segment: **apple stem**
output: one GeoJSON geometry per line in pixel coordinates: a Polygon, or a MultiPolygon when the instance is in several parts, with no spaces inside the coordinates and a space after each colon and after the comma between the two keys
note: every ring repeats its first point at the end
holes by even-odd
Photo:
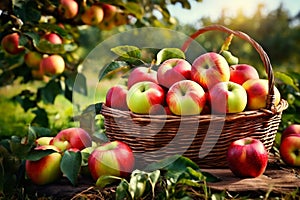
{"type": "Polygon", "coordinates": [[[230,50],[229,49],[229,47],[233,38],[234,35],[232,34],[230,34],[225,40],[223,44],[219,53],[220,54],[224,51],[230,50]]]}
{"type": "Polygon", "coordinates": [[[155,60],[154,58],[151,62],[151,63],[148,69],[148,73],[150,73],[152,69],[152,68],[155,64],[155,60]]]}

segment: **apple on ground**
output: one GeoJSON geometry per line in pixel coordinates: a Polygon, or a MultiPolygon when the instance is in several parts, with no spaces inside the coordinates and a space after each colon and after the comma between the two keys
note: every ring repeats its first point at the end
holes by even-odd
{"type": "Polygon", "coordinates": [[[2,38],[1,43],[2,48],[8,53],[14,55],[16,55],[20,53],[26,49],[24,47],[19,45],[19,41],[20,37],[18,33],[14,32],[6,35],[2,38]]]}
{"type": "Polygon", "coordinates": [[[229,81],[230,77],[230,69],[228,64],[225,58],[221,55],[217,53],[213,52],[209,52],[204,54],[203,54],[196,58],[192,64],[191,75],[191,79],[196,82],[198,83],[206,90],[214,86],[216,83],[221,82],[225,82],[229,81]]]}
{"type": "Polygon", "coordinates": [[[88,25],[97,25],[101,22],[102,22],[104,16],[104,12],[102,8],[103,7],[101,7],[97,5],[92,5],[91,7],[87,8],[83,14],[81,15],[81,19],[83,22],[84,23],[88,25]]]}
{"type": "Polygon", "coordinates": [[[41,38],[48,41],[53,44],[62,44],[63,42],[62,38],[57,34],[55,33],[50,32],[48,33],[47,33],[41,38]]]}
{"type": "Polygon", "coordinates": [[[105,105],[109,107],[121,110],[128,110],[126,99],[127,94],[128,92],[127,87],[123,85],[116,85],[112,87],[107,91],[105,105]]]}
{"type": "Polygon", "coordinates": [[[130,87],[136,83],[144,81],[150,81],[155,83],[158,84],[157,76],[157,72],[149,67],[141,66],[132,70],[129,75],[127,84],[128,88],[128,89],[132,88],[130,87]]]}
{"type": "Polygon", "coordinates": [[[59,179],[62,175],[62,173],[60,169],[60,164],[62,157],[62,156],[59,152],[58,148],[52,145],[44,145],[42,146],[38,146],[34,149],[37,150],[44,150],[51,149],[57,151],[50,154],[36,161],[26,160],[25,164],[25,168],[26,174],[30,180],[34,183],[38,185],[43,185],[51,183],[59,179]]]}
{"type": "MultiPolygon", "coordinates": [[[[243,83],[242,85],[245,89],[247,93],[247,106],[246,108],[250,110],[255,110],[259,109],[264,108],[266,107],[268,91],[268,80],[264,79],[250,79],[243,83]]],[[[275,106],[277,106],[279,104],[281,97],[280,93],[276,86],[274,86],[275,103],[274,101],[275,106]]]]}
{"type": "Polygon", "coordinates": [[[206,102],[206,94],[202,87],[197,83],[193,81],[189,80],[183,80],[173,84],[167,93],[166,98],[167,103],[170,110],[173,114],[178,115],[196,115],[200,114],[205,106],[206,102]]]}
{"type": "Polygon", "coordinates": [[[75,17],[78,13],[79,8],[78,7],[78,3],[74,0],[60,0],[58,7],[58,11],[61,16],[66,19],[71,19],[75,17]]]}
{"type": "Polygon", "coordinates": [[[246,64],[239,64],[235,65],[231,65],[230,68],[230,81],[233,82],[237,83],[241,85],[246,81],[250,79],[259,79],[259,75],[257,71],[253,66],[246,64]]]}
{"type": "Polygon", "coordinates": [[[151,109],[154,105],[158,104],[162,105],[164,103],[165,99],[165,92],[162,87],[155,83],[148,81],[143,81],[135,84],[130,88],[127,94],[126,99],[127,105],[130,110],[135,113],[140,114],[149,114],[151,109]]]}
{"type": "Polygon", "coordinates": [[[293,124],[289,125],[287,128],[286,127],[282,133],[281,137],[281,141],[286,137],[292,135],[300,135],[300,124],[293,124]]]}
{"type": "Polygon", "coordinates": [[[59,55],[55,54],[49,56],[43,57],[40,63],[40,67],[42,71],[44,74],[49,75],[57,75],[63,73],[63,72],[65,68],[65,63],[63,57],[59,55]]]}
{"type": "Polygon", "coordinates": [[[175,83],[179,81],[184,80],[190,79],[191,75],[191,64],[187,61],[183,59],[176,58],[172,58],[165,61],[160,65],[157,71],[157,79],[159,84],[167,88],[169,88],[175,83]]]}
{"type": "Polygon", "coordinates": [[[50,145],[50,143],[53,138],[54,137],[48,136],[42,136],[44,137],[40,137],[36,139],[36,143],[38,146],[49,145],[50,145]]]}
{"type": "Polygon", "coordinates": [[[241,178],[254,178],[259,176],[264,173],[268,163],[268,153],[264,145],[260,140],[250,137],[246,137],[232,142],[228,148],[227,155],[227,160],[228,166],[234,175],[241,178]]]}
{"type": "Polygon", "coordinates": [[[210,98],[210,103],[212,111],[218,113],[236,113],[241,112],[246,108],[247,102],[247,94],[245,89],[240,85],[236,83],[232,82],[228,81],[230,82],[221,82],[214,85],[209,91],[210,98]]]}
{"type": "Polygon", "coordinates": [[[97,180],[100,176],[107,175],[122,177],[126,178],[131,173],[133,169],[135,164],[135,160],[134,155],[130,147],[126,144],[120,141],[113,141],[104,144],[96,148],[91,154],[88,159],[88,166],[91,174],[94,180],[97,180]]]}
{"type": "Polygon", "coordinates": [[[24,56],[24,61],[27,66],[33,69],[39,69],[40,63],[43,57],[42,58],[42,54],[36,51],[31,51],[27,52],[24,56]]]}
{"type": "Polygon", "coordinates": [[[55,146],[62,151],[63,151],[67,150],[71,148],[75,148],[79,150],[81,150],[92,145],[92,140],[88,132],[87,133],[84,129],[76,127],[71,127],[73,128],[68,128],[60,131],[50,142],[50,144],[55,146]]]}

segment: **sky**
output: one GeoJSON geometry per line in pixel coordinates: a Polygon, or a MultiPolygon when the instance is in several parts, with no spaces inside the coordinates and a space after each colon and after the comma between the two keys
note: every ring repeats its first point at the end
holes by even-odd
{"type": "Polygon", "coordinates": [[[267,13],[279,7],[280,4],[283,3],[283,8],[288,10],[291,16],[295,16],[300,10],[300,0],[203,0],[199,3],[194,0],[190,0],[191,6],[192,6],[191,10],[183,9],[181,8],[181,4],[178,3],[174,6],[170,6],[169,9],[171,13],[171,16],[174,16],[179,19],[180,22],[185,23],[194,23],[198,20],[203,17],[209,17],[213,19],[219,18],[218,17],[224,7],[226,10],[226,15],[230,16],[234,16],[236,12],[240,9],[247,15],[251,15],[256,11],[257,5],[261,3],[265,5],[264,9],[267,13]]]}

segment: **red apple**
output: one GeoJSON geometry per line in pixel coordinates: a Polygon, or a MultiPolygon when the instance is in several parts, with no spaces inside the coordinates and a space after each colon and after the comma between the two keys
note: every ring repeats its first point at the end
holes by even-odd
{"type": "Polygon", "coordinates": [[[60,0],[58,8],[58,11],[61,16],[66,19],[70,19],[75,17],[78,13],[79,8],[78,7],[78,3],[74,0],[60,0]]]}
{"type": "Polygon", "coordinates": [[[228,81],[230,82],[221,82],[214,85],[209,91],[211,108],[213,112],[220,113],[236,113],[241,112],[246,108],[247,102],[247,94],[245,89],[240,85],[236,83],[232,82],[228,81]]]}
{"type": "Polygon", "coordinates": [[[83,14],[81,15],[81,19],[85,24],[90,25],[97,25],[101,22],[102,22],[104,16],[104,12],[102,8],[103,7],[101,7],[97,5],[92,5],[91,7],[87,8],[83,14]]]}
{"type": "Polygon", "coordinates": [[[142,114],[149,114],[150,112],[151,107],[157,104],[163,105],[162,104],[164,103],[165,93],[162,87],[155,83],[148,81],[142,81],[144,82],[139,82],[133,85],[129,90],[127,94],[126,100],[128,108],[133,112],[135,113],[142,114]]]}
{"type": "Polygon", "coordinates": [[[40,67],[43,72],[48,75],[55,75],[60,74],[64,71],[65,67],[65,63],[63,57],[59,55],[54,54],[43,58],[42,59],[40,63],[40,67]]]}
{"type": "Polygon", "coordinates": [[[103,19],[104,21],[108,21],[112,19],[113,19],[113,18],[115,15],[117,11],[117,7],[113,5],[105,3],[103,3],[102,5],[101,3],[102,10],[103,8],[104,15],[103,19]]]}
{"type": "Polygon", "coordinates": [[[177,82],[172,85],[167,94],[166,99],[168,106],[172,113],[176,115],[197,115],[201,113],[205,105],[206,101],[206,96],[205,92],[201,86],[197,83],[193,81],[189,80],[184,80],[177,82]]]}
{"type": "Polygon", "coordinates": [[[1,45],[4,50],[8,53],[14,55],[21,53],[25,49],[24,47],[19,45],[19,41],[20,37],[18,33],[14,32],[16,33],[11,33],[4,36],[1,41],[1,45]]]}
{"type": "Polygon", "coordinates": [[[88,166],[91,174],[94,180],[97,180],[101,176],[105,175],[109,175],[121,177],[127,177],[131,173],[133,169],[135,164],[135,160],[134,155],[130,147],[126,144],[120,141],[112,141],[114,142],[109,142],[102,145],[96,148],[91,154],[88,159],[88,166]]]}
{"type": "MultiPolygon", "coordinates": [[[[243,83],[243,85],[242,85],[245,89],[247,93],[247,109],[251,110],[255,110],[263,108],[267,107],[266,106],[267,97],[268,91],[268,80],[264,79],[250,79],[243,83]]],[[[279,104],[281,96],[279,90],[274,85],[275,102],[275,106],[279,104]]]]}
{"type": "Polygon", "coordinates": [[[62,173],[60,169],[60,164],[62,157],[63,156],[59,153],[59,149],[57,149],[57,147],[50,145],[42,145],[44,146],[39,146],[34,149],[37,150],[43,150],[52,149],[58,152],[52,153],[36,161],[26,160],[25,167],[26,173],[29,179],[34,183],[39,185],[43,185],[51,183],[59,179],[62,175],[62,173]]]}
{"type": "Polygon", "coordinates": [[[113,19],[115,26],[119,26],[123,25],[128,24],[129,21],[128,18],[127,14],[123,12],[119,11],[118,13],[117,11],[113,19]]]}
{"type": "Polygon", "coordinates": [[[251,137],[246,137],[248,138],[243,138],[232,142],[228,148],[227,154],[227,158],[228,166],[234,175],[241,178],[252,178],[257,177],[263,174],[267,166],[268,160],[268,153],[263,143],[259,140],[251,137]]]}
{"type": "Polygon", "coordinates": [[[107,91],[105,105],[109,107],[121,110],[128,110],[126,99],[127,93],[128,91],[126,87],[122,85],[117,85],[112,87],[107,91]]]}
{"type": "Polygon", "coordinates": [[[157,104],[153,106],[150,109],[149,114],[152,115],[171,115],[172,113],[169,108],[168,106],[160,105],[161,104],[157,104]]]}
{"type": "Polygon", "coordinates": [[[27,52],[24,56],[24,61],[27,66],[33,69],[39,69],[40,63],[42,59],[42,54],[38,53],[40,52],[33,51],[29,51],[31,52],[27,52]]]}
{"type": "Polygon", "coordinates": [[[157,71],[157,79],[160,85],[165,86],[163,87],[169,88],[175,83],[182,80],[190,79],[191,75],[191,64],[187,61],[183,59],[176,58],[172,58],[165,61],[160,65],[157,71]]]}
{"type": "Polygon", "coordinates": [[[62,38],[57,34],[55,33],[51,33],[51,32],[46,34],[41,38],[44,39],[48,41],[53,44],[62,44],[63,42],[62,38]]]}
{"type": "Polygon", "coordinates": [[[55,146],[61,150],[62,151],[68,150],[68,149],[72,148],[76,148],[80,150],[81,150],[92,145],[92,140],[88,132],[81,128],[73,127],[74,128],[69,128],[62,130],[51,140],[50,144],[55,146]]]}
{"type": "Polygon", "coordinates": [[[285,136],[281,141],[280,147],[279,152],[280,150],[280,155],[283,161],[288,165],[296,167],[300,167],[300,134],[298,133],[292,133],[290,134],[285,136]]]}
{"type": "Polygon", "coordinates": [[[128,88],[129,90],[133,84],[140,82],[145,81],[155,82],[154,83],[158,84],[157,76],[157,72],[154,70],[148,67],[140,66],[142,67],[138,67],[132,70],[129,75],[127,84],[128,88]]]}
{"type": "Polygon", "coordinates": [[[253,66],[246,64],[238,64],[236,65],[231,65],[230,68],[230,81],[237,83],[241,85],[246,81],[250,79],[259,79],[259,75],[257,71],[253,66]]]}
{"type": "Polygon", "coordinates": [[[210,88],[219,82],[225,82],[229,81],[230,77],[230,71],[229,66],[225,58],[219,54],[214,52],[210,52],[203,54],[196,58],[192,64],[191,75],[191,79],[200,84],[205,90],[210,88]]]}
{"type": "Polygon", "coordinates": [[[292,135],[299,135],[300,137],[300,124],[293,124],[291,125],[290,125],[286,128],[284,130],[281,136],[281,141],[286,137],[292,135]]]}

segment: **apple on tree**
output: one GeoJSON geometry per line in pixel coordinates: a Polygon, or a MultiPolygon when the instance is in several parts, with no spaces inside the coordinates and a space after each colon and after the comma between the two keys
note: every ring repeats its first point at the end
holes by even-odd
{"type": "Polygon", "coordinates": [[[197,83],[193,81],[189,80],[183,80],[173,84],[167,93],[166,97],[166,101],[171,112],[176,115],[195,115],[200,114],[204,107],[205,107],[206,101],[206,94],[202,87],[197,83]]]}
{"type": "Polygon", "coordinates": [[[78,13],[79,8],[78,7],[78,3],[74,0],[60,0],[59,3],[58,8],[58,12],[63,18],[67,19],[71,19],[75,17],[78,13]]]}
{"type": "Polygon", "coordinates": [[[103,7],[101,7],[97,5],[92,5],[92,6],[87,8],[83,14],[81,15],[81,19],[85,24],[90,25],[98,25],[103,20],[104,16],[104,12],[102,8],[103,7]]]}
{"type": "Polygon", "coordinates": [[[165,60],[159,67],[157,71],[157,79],[159,84],[167,88],[169,88],[175,83],[179,81],[184,80],[190,79],[191,75],[191,64],[187,61],[183,59],[176,58],[172,58],[172,59],[165,60]]]}
{"type": "Polygon", "coordinates": [[[62,38],[57,34],[56,33],[48,32],[50,33],[46,33],[41,39],[47,40],[48,41],[53,44],[62,44],[63,42],[62,38]]]}
{"type": "Polygon", "coordinates": [[[132,70],[129,75],[127,83],[128,89],[130,89],[133,84],[144,81],[150,81],[155,83],[158,84],[157,76],[157,72],[149,67],[141,66],[132,70]]]}
{"type": "Polygon", "coordinates": [[[90,155],[88,159],[88,166],[91,174],[94,180],[97,180],[100,176],[107,175],[117,176],[125,178],[131,173],[133,169],[135,164],[135,160],[134,155],[130,147],[126,144],[120,141],[113,141],[104,144],[96,148],[90,155]]]}
{"type": "Polygon", "coordinates": [[[40,63],[40,67],[42,71],[43,72],[47,75],[55,75],[63,73],[63,72],[65,68],[65,62],[62,56],[55,54],[49,56],[43,57],[40,63]]]}
{"type": "Polygon", "coordinates": [[[237,83],[241,85],[246,81],[250,79],[259,79],[259,75],[257,71],[253,66],[246,64],[239,64],[235,65],[231,65],[230,68],[230,81],[233,82],[237,83]]]}
{"type": "Polygon", "coordinates": [[[259,176],[263,174],[267,166],[268,160],[268,153],[264,145],[260,140],[250,137],[246,137],[232,142],[228,148],[227,153],[227,160],[228,166],[234,175],[241,178],[254,178],[259,176]]]}
{"type": "Polygon", "coordinates": [[[19,41],[20,37],[18,33],[14,32],[6,35],[2,38],[1,43],[2,48],[8,53],[14,55],[16,55],[20,53],[26,49],[24,47],[19,45],[19,41]]]}
{"type": "Polygon", "coordinates": [[[128,110],[126,99],[127,94],[128,92],[127,87],[126,87],[122,85],[116,85],[112,87],[107,91],[105,103],[105,105],[109,107],[121,110],[128,110]]]}
{"type": "Polygon", "coordinates": [[[104,3],[102,3],[101,6],[103,10],[104,14],[103,21],[110,21],[115,15],[117,11],[118,10],[116,6],[110,4],[104,3]]]}
{"type": "Polygon", "coordinates": [[[209,90],[210,102],[212,111],[219,113],[236,113],[241,112],[246,108],[247,102],[247,94],[245,89],[240,85],[236,83],[232,82],[228,81],[230,82],[221,82],[216,84],[209,90]]]}
{"type": "Polygon", "coordinates": [[[27,52],[24,56],[24,61],[27,66],[31,68],[36,70],[39,69],[40,63],[43,57],[42,58],[42,54],[36,51],[31,51],[27,52]]]}

